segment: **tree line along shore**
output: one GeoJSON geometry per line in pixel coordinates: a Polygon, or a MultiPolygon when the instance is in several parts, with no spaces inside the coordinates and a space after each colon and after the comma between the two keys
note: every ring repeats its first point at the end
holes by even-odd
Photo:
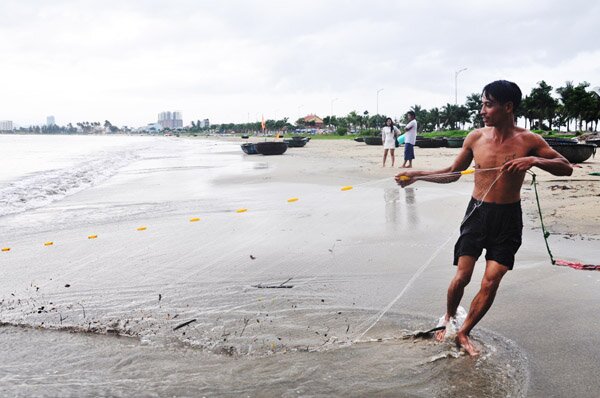
{"type": "MultiPolygon", "coordinates": [[[[561,137],[574,137],[586,132],[597,132],[600,119],[600,88],[590,89],[590,84],[586,82],[575,84],[568,80],[564,86],[554,88],[542,80],[524,98],[516,113],[517,121],[534,132],[561,137]]],[[[355,136],[377,135],[389,115],[379,114],[370,114],[366,109],[363,113],[353,111],[344,116],[329,115],[322,118],[315,117],[311,121],[301,117],[292,124],[287,117],[278,120],[268,119],[263,122],[233,123],[223,123],[205,127],[199,122],[192,121],[190,125],[177,130],[165,129],[153,134],[194,135],[229,134],[256,135],[277,135],[315,134],[315,138],[351,138],[355,136]]],[[[481,93],[473,93],[467,96],[463,104],[447,104],[443,106],[426,109],[416,103],[408,109],[415,113],[418,124],[418,132],[426,137],[464,137],[470,129],[482,127],[483,121],[479,112],[482,105],[481,93]]],[[[69,123],[65,126],[51,125],[24,127],[8,132],[26,134],[136,134],[144,132],[126,126],[118,127],[107,120],[103,122],[87,122],[69,123]]],[[[406,123],[406,115],[395,119],[395,123],[401,126],[406,123]]]]}

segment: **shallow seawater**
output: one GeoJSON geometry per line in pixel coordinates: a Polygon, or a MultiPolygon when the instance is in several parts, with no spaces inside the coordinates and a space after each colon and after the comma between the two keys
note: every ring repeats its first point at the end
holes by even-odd
{"type": "MultiPolygon", "coordinates": [[[[270,183],[269,173],[280,161],[293,168],[294,158],[245,157],[236,145],[157,139],[145,142],[120,164],[81,190],[68,188],[64,195],[48,195],[1,218],[0,245],[13,248],[0,256],[0,350],[3,360],[0,366],[1,393],[10,396],[395,396],[452,396],[501,397],[526,395],[528,379],[527,360],[519,348],[509,340],[479,328],[474,336],[484,354],[477,360],[459,354],[451,343],[438,344],[429,339],[402,338],[413,331],[431,329],[439,316],[402,313],[402,305],[411,299],[421,309],[429,299],[443,307],[443,294],[448,278],[439,272],[440,265],[450,262],[453,238],[468,195],[444,188],[399,189],[391,180],[362,185],[348,177],[354,190],[343,192],[336,186],[287,182],[270,183]]],[[[24,199],[36,197],[33,182],[23,175],[24,199]]],[[[56,170],[36,171],[36,182],[58,175],[56,170]]],[[[68,167],[86,179],[74,157],[68,167]]],[[[109,164],[119,154],[112,153],[97,155],[109,164]]]]}
{"type": "MultiPolygon", "coordinates": [[[[320,344],[304,347],[291,343],[288,347],[289,334],[270,349],[265,347],[244,354],[223,350],[219,353],[191,347],[184,343],[140,341],[134,338],[12,327],[0,327],[0,348],[5,354],[0,370],[4,393],[13,396],[101,395],[120,396],[140,395],[147,396],[387,396],[414,397],[513,397],[525,395],[528,376],[524,357],[513,343],[493,334],[485,333],[475,337],[486,341],[480,358],[474,359],[461,353],[450,343],[438,343],[430,339],[407,337],[411,331],[400,326],[423,326],[427,324],[423,317],[392,314],[374,333],[359,342],[329,340],[324,335],[320,344]]],[[[320,318],[312,312],[312,319],[320,318]]],[[[347,313],[348,318],[358,314],[347,313]]]]}

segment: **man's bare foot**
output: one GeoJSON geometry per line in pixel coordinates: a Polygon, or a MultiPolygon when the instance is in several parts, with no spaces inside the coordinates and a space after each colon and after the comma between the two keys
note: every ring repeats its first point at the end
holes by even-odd
{"type": "Polygon", "coordinates": [[[441,342],[443,342],[445,338],[446,333],[448,324],[449,323],[449,319],[445,319],[443,323],[440,325],[438,326],[446,326],[446,328],[435,332],[435,337],[436,341],[441,342]]]}
{"type": "Polygon", "coordinates": [[[479,352],[475,347],[467,335],[463,334],[459,332],[456,337],[456,342],[458,346],[462,348],[471,356],[478,356],[479,352]]]}

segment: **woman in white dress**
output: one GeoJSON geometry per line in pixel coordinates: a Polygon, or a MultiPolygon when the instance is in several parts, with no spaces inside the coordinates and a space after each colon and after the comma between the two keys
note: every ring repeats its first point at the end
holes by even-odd
{"type": "Polygon", "coordinates": [[[383,167],[385,167],[386,159],[389,151],[391,159],[391,166],[394,167],[395,159],[395,155],[396,139],[400,132],[398,128],[394,126],[394,124],[391,118],[386,118],[385,126],[381,129],[382,139],[384,149],[383,160],[383,167]]]}

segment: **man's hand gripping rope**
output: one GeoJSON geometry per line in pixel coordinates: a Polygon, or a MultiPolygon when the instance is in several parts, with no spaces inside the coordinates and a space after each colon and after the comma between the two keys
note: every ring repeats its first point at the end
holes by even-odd
{"type": "Polygon", "coordinates": [[[423,172],[415,171],[406,171],[399,174],[395,177],[396,182],[403,188],[407,186],[412,184],[418,180],[444,184],[449,183],[455,182],[463,175],[475,173],[476,169],[469,169],[461,171],[444,173],[430,174],[420,174],[423,172]]]}

